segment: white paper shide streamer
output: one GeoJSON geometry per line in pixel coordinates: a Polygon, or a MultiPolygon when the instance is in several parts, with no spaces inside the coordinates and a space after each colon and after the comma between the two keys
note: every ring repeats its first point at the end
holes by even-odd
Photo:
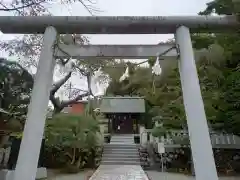
{"type": "Polygon", "coordinates": [[[129,77],[129,67],[127,67],[124,74],[120,77],[119,81],[122,82],[123,81],[129,77]]]}
{"type": "Polygon", "coordinates": [[[158,55],[155,63],[153,67],[152,68],[152,73],[156,75],[160,75],[161,73],[161,69],[159,61],[159,57],[158,55]]]}
{"type": "Polygon", "coordinates": [[[94,95],[97,96],[104,95],[104,91],[100,84],[100,82],[99,82],[101,77],[103,73],[101,70],[101,68],[99,68],[94,74],[94,76],[92,78],[92,85],[91,83],[92,90],[94,95]]]}

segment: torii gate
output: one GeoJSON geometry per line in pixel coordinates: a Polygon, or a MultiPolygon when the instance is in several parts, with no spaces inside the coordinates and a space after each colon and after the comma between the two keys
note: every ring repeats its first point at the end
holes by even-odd
{"type": "Polygon", "coordinates": [[[55,62],[54,56],[60,57],[67,56],[60,49],[65,50],[71,57],[100,57],[135,58],[139,59],[154,56],[158,53],[162,53],[173,47],[170,45],[146,45],[100,46],[92,45],[79,47],[71,45],[67,46],[63,45],[56,46],[56,41],[57,33],[64,34],[68,33],[87,34],[167,34],[171,33],[175,34],[176,42],[175,48],[164,55],[167,57],[180,55],[179,66],[180,76],[190,139],[192,153],[196,177],[197,180],[216,180],[218,179],[216,170],[205,112],[199,84],[190,35],[189,28],[193,32],[221,32],[227,30],[236,30],[240,27],[236,17],[232,16],[192,16],[148,17],[66,17],[60,16],[56,17],[42,16],[31,17],[17,16],[0,16],[0,28],[3,33],[12,33],[27,34],[44,33],[44,39],[36,76],[29,107],[22,141],[15,172],[14,180],[35,180],[40,149],[44,128],[50,91],[52,85],[55,62]]]}

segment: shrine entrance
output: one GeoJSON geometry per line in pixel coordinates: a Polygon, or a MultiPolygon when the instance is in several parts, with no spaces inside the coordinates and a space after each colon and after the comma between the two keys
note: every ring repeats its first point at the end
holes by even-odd
{"type": "Polygon", "coordinates": [[[132,134],[134,133],[133,126],[133,120],[130,115],[131,114],[115,114],[114,116],[113,114],[112,123],[112,133],[117,134],[132,134]]]}
{"type": "MultiPolygon", "coordinates": [[[[37,167],[44,130],[50,91],[52,85],[54,68],[57,59],[61,58],[70,59],[68,58],[87,59],[95,58],[138,59],[146,59],[153,57],[167,61],[173,58],[178,62],[185,110],[188,128],[196,178],[198,180],[218,180],[212,149],[206,117],[199,82],[191,39],[191,33],[210,33],[227,31],[231,30],[238,31],[240,25],[237,17],[233,16],[175,16],[161,17],[163,16],[145,17],[107,17],[103,16],[99,17],[83,17],[73,16],[69,17],[59,16],[0,16],[0,28],[3,33],[16,34],[39,34],[44,33],[41,51],[30,102],[28,109],[27,117],[17,163],[13,179],[16,180],[34,180],[36,176],[37,167]],[[71,44],[65,45],[60,43],[58,35],[67,33],[72,34],[174,34],[176,42],[172,44],[144,45],[77,45],[71,44]]],[[[127,108],[133,108],[139,106],[132,106],[128,104],[127,108]]],[[[115,112],[119,112],[119,109],[114,109],[115,112]]],[[[133,112],[132,110],[127,112],[133,112]]]]}
{"type": "Polygon", "coordinates": [[[144,98],[136,96],[111,96],[107,97],[102,97],[102,100],[100,106],[100,112],[103,113],[108,120],[108,132],[112,134],[139,134],[138,130],[139,122],[141,115],[141,114],[145,113],[145,102],[144,98]]]}
{"type": "Polygon", "coordinates": [[[109,129],[111,129],[111,133],[114,134],[136,134],[138,133],[138,129],[139,121],[140,114],[124,113],[119,113],[115,114],[110,114],[108,115],[109,121],[109,129]]]}

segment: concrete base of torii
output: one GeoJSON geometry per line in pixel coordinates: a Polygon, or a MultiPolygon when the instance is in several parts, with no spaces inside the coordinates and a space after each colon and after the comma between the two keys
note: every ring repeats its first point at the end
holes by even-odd
{"type": "MultiPolygon", "coordinates": [[[[4,169],[0,170],[0,179],[3,180],[13,180],[13,176],[15,171],[13,170],[4,169]]],[[[44,167],[40,167],[42,168],[38,168],[37,171],[36,175],[36,179],[42,179],[47,178],[47,169],[44,167]]]]}

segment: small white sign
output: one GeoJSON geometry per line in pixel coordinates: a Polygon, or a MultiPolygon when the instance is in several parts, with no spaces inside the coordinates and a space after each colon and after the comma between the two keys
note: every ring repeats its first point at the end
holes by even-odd
{"type": "Polygon", "coordinates": [[[164,143],[160,142],[158,144],[158,153],[162,154],[166,152],[165,151],[164,143]]]}

